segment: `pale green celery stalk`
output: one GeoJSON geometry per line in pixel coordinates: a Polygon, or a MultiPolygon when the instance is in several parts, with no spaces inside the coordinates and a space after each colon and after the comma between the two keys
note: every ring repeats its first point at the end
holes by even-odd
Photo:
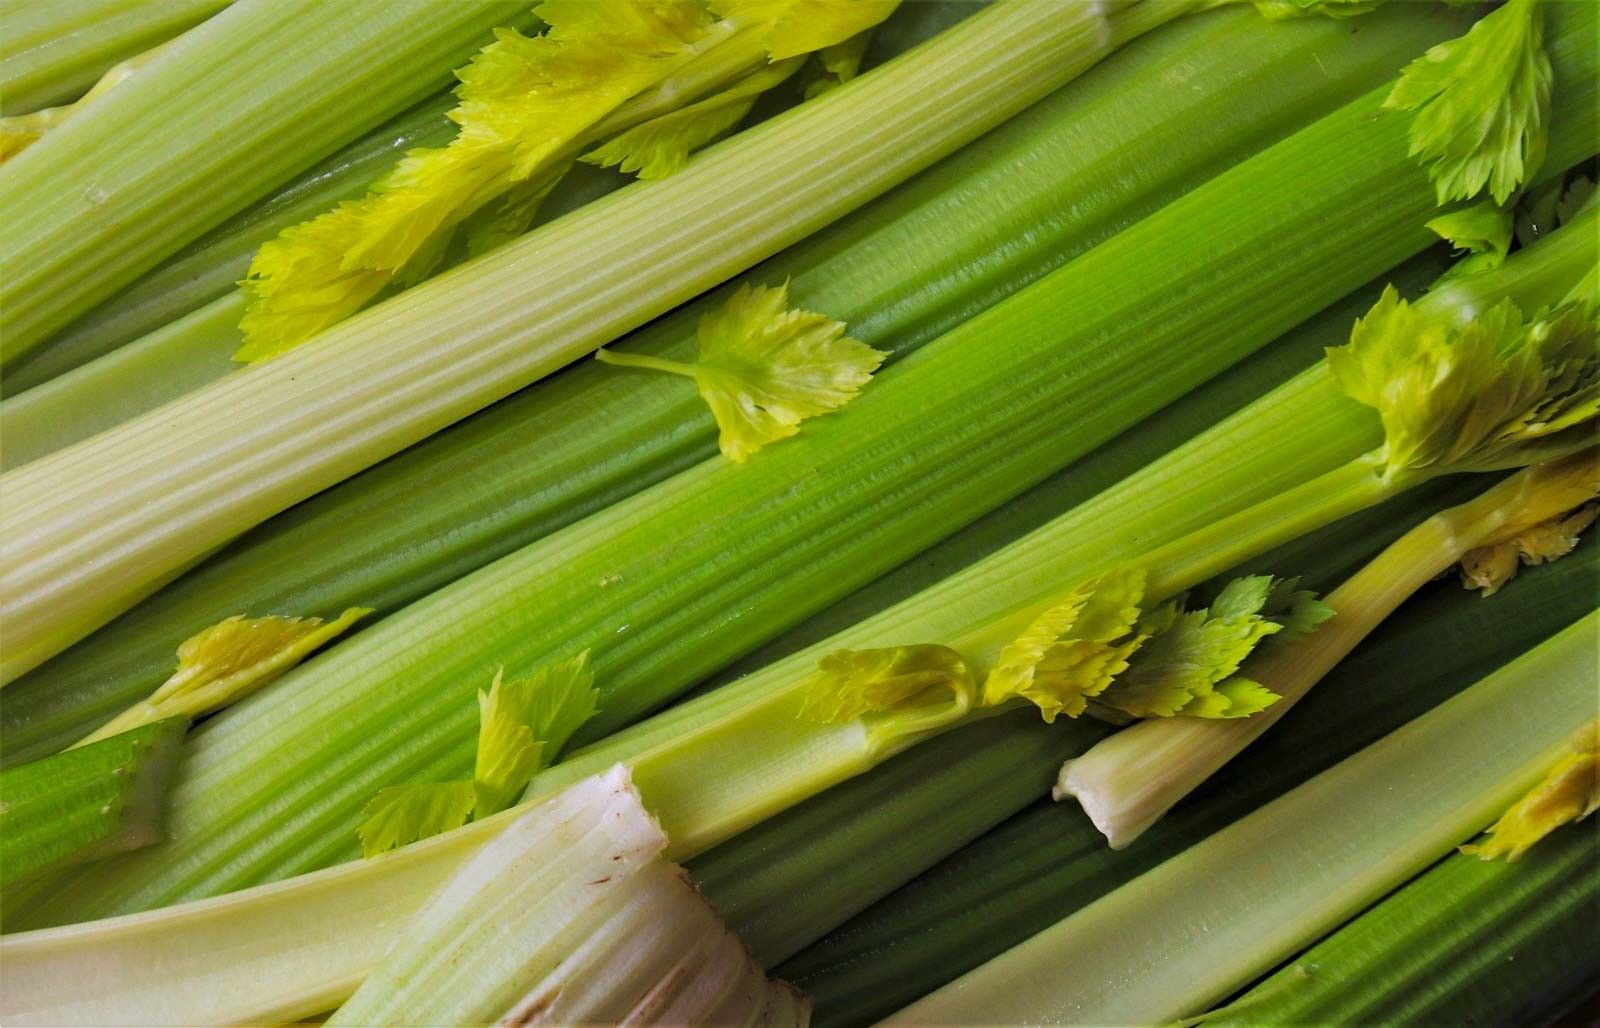
{"type": "MultiPolygon", "coordinates": [[[[8,682],[129,607],[172,573],[271,515],[531,382],[807,235],[987,130],[1097,62],[1111,47],[1110,28],[1096,6],[1062,6],[1048,0],[1007,0],[837,91],[736,136],[676,176],[635,185],[342,322],[310,344],[200,390],[165,408],[2,477],[9,501],[0,517],[7,548],[4,608],[9,643],[0,663],[0,681],[8,682]],[[460,317],[464,302],[476,312],[468,324],[460,317]]],[[[1143,4],[1129,12],[1165,12],[1143,4]]]]}
{"type": "MultiPolygon", "coordinates": [[[[1430,588],[1403,607],[1322,682],[1283,724],[1234,761],[1132,847],[1115,852],[1082,813],[1038,793],[1036,802],[778,966],[777,973],[815,997],[818,1025],[868,1025],[1002,952],[1263,805],[1427,711],[1594,609],[1594,577],[1600,570],[1600,545],[1588,538],[1569,557],[1518,576],[1489,602],[1449,581],[1430,588]],[[1405,689],[1373,691],[1373,681],[1405,682],[1405,689]]],[[[1307,571],[1314,587],[1336,580],[1394,534],[1393,523],[1410,523],[1441,504],[1468,498],[1473,478],[1437,483],[1227,573],[1227,577],[1260,569],[1307,571]]],[[[754,939],[769,938],[782,931],[781,889],[756,895],[776,908],[776,927],[757,920],[754,939]]],[[[741,932],[752,919],[712,888],[712,898],[741,932]]],[[[777,825],[772,823],[746,835],[756,838],[777,825]]],[[[898,759],[914,761],[927,746],[898,759]]],[[[744,835],[722,848],[740,848],[744,835]]]]}
{"type": "MultiPolygon", "coordinates": [[[[1329,18],[1271,24],[1249,9],[1216,12],[1173,23],[862,210],[767,262],[735,283],[788,284],[792,303],[845,320],[853,336],[901,357],[1271,142],[1381,82],[1414,53],[1461,31],[1446,6],[1405,4],[1374,13],[1356,36],[1329,18]],[[1184,131],[1198,121],[1210,126],[1206,134],[1184,131]],[[1168,76],[1188,86],[1174,95],[1168,76]]],[[[155,687],[169,673],[172,650],[188,635],[235,613],[332,614],[356,604],[389,613],[464,574],[717,452],[715,426],[692,388],[669,388],[649,376],[620,374],[591,362],[530,388],[269,521],[79,644],[9,686],[0,713],[4,760],[24,759],[63,747],[155,687]]],[[[725,298],[721,290],[651,325],[622,344],[626,349],[692,360],[696,320],[725,298]]],[[[1064,498],[1039,501],[1030,528],[1164,451],[1147,446],[1108,474],[1097,459],[1074,468],[1064,498]]],[[[1222,411],[1216,409],[1163,439],[1180,440],[1210,424],[1222,411]]],[[[944,532],[970,519],[970,512],[952,508],[944,532]]],[[[1277,376],[1239,396],[1240,403],[1280,380],[1277,376]]],[[[890,508],[876,520],[919,515],[890,508]]],[[[1301,467],[1303,451],[1283,467],[1301,467]]]]}
{"type": "MultiPolygon", "coordinates": [[[[1433,202],[1425,177],[1407,162],[1402,125],[1372,116],[1382,96],[1374,92],[1235,167],[884,372],[853,403],[745,467],[705,463],[458,582],[297,670],[202,728],[175,799],[169,843],[60,889],[34,923],[147,908],[307,870],[351,855],[360,805],[386,784],[451,777],[470,762],[475,722],[470,687],[502,664],[514,675],[592,647],[602,712],[585,732],[592,739],[656,708],[685,686],[836,597],[1016,493],[1270,339],[1272,335],[1427,242],[1420,224],[1433,202]]],[[[1076,574],[1040,581],[1044,562],[1002,588],[1004,612],[1028,594],[1049,597],[1076,574]]],[[[1223,464],[1265,445],[1257,431],[1245,430],[1248,443],[1224,453],[1223,464]]],[[[1568,80],[1579,103],[1595,85],[1578,65],[1568,80]]],[[[961,597],[954,626],[973,623],[969,597],[961,597]]],[[[1298,481],[1305,471],[1290,459],[1277,481],[1298,481]]],[[[1557,133],[1554,153],[1583,144],[1557,133]]],[[[828,742],[857,745],[843,730],[828,742]]]]}
{"type": "Polygon", "coordinates": [[[888,1019],[888,1023],[1164,1023],[1203,1010],[1356,913],[1478,831],[1543,774],[1574,731],[1593,718],[1600,614],[1590,614],[1540,647],[1349,759],[888,1019]]]}
{"type": "Polygon", "coordinates": [[[243,297],[235,290],[153,332],[102,357],[15,396],[0,400],[0,467],[11,470],[78,441],[233,370],[230,348],[239,343],[238,320],[244,309],[243,297]]]}
{"type": "Polygon", "coordinates": [[[52,3],[35,0],[0,0],[0,114],[14,115],[74,100],[115,64],[169,40],[226,7],[233,0],[78,0],[52,3]]]}
{"type": "Polygon", "coordinates": [[[809,1019],[809,1002],[788,986],[767,980],[746,949],[678,868],[660,857],[669,840],[644,807],[623,766],[579,782],[525,812],[484,846],[426,902],[383,961],[326,1025],[612,1024],[754,1024],[798,1028],[809,1019]]]}
{"type": "Polygon", "coordinates": [[[1593,821],[1559,829],[1517,862],[1489,861],[1458,853],[1448,857],[1203,1021],[1208,1025],[1363,1024],[1547,1024],[1589,994],[1600,971],[1600,949],[1595,946],[1595,925],[1600,922],[1599,829],[1593,821]]]}
{"type": "Polygon", "coordinates": [[[443,115],[455,101],[448,93],[427,99],[386,122],[299,175],[251,207],[221,223],[5,368],[3,385],[10,398],[147,335],[235,290],[257,247],[283,229],[329,208],[341,200],[358,197],[408,149],[447,143],[455,128],[443,115]]]}
{"type": "Polygon", "coordinates": [[[1114,849],[1127,846],[1189,793],[1271,727],[1330,670],[1415,591],[1456,564],[1470,551],[1490,540],[1509,523],[1530,526],[1560,515],[1591,498],[1600,487],[1600,468],[1593,450],[1519,473],[1474,500],[1438,514],[1421,523],[1326,598],[1337,615],[1309,637],[1270,648],[1263,656],[1248,663],[1241,673],[1275,691],[1281,698],[1268,709],[1248,718],[1204,723],[1197,719],[1149,720],[1128,728],[1065,765],[1055,790],[1056,797],[1074,796],[1114,849]]]}
{"type": "Polygon", "coordinates": [[[199,236],[338,147],[437,90],[496,26],[529,24],[527,5],[507,0],[471,0],[442,4],[427,0],[329,5],[316,0],[240,0],[185,34],[146,68],[6,164],[0,194],[0,305],[7,314],[2,365],[12,362],[199,236]]]}
{"type": "Polygon", "coordinates": [[[175,717],[153,722],[90,745],[0,772],[0,884],[8,887],[44,869],[91,860],[154,843],[162,837],[162,799],[178,763],[189,719],[175,717]]]}

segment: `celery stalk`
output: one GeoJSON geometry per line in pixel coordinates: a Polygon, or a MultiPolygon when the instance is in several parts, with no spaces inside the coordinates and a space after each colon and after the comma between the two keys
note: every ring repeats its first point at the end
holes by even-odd
{"type": "Polygon", "coordinates": [[[155,331],[235,289],[258,245],[285,227],[364,191],[373,179],[409,148],[432,145],[448,138],[453,126],[442,116],[452,103],[447,94],[427,99],[372,130],[317,165],[307,169],[255,205],[229,218],[155,267],[5,369],[4,385],[12,397],[155,331]]]}
{"type": "Polygon", "coordinates": [[[1590,614],[1523,657],[1330,770],[904,1010],[886,1022],[918,1024],[1067,1022],[1105,1024],[1165,1022],[1205,1008],[1348,918],[1479,830],[1542,774],[1573,732],[1593,718],[1600,614],[1590,614]]]}
{"type": "Polygon", "coordinates": [[[1516,864],[1452,854],[1205,1020],[1205,1024],[1513,1024],[1547,1023],[1589,994],[1600,968],[1600,953],[1593,944],[1596,918],[1600,916],[1600,877],[1594,873],[1600,839],[1592,822],[1560,829],[1516,864]]]}
{"type": "Polygon", "coordinates": [[[0,36],[0,114],[13,115],[77,99],[110,67],[172,38],[228,6],[232,0],[82,0],[72,3],[40,3],[27,0],[6,0],[0,4],[0,21],[6,29],[0,36]]]}
{"type": "Polygon", "coordinates": [[[190,724],[187,718],[175,717],[149,723],[91,745],[0,772],[0,883],[8,887],[46,868],[85,862],[154,843],[162,837],[162,799],[179,760],[183,738],[190,724]]]}
{"type": "Polygon", "coordinates": [[[1523,471],[1469,502],[1435,515],[1417,526],[1328,596],[1327,602],[1339,614],[1309,638],[1281,646],[1246,665],[1243,673],[1276,692],[1282,698],[1260,714],[1235,721],[1203,723],[1195,719],[1146,720],[1104,741],[1063,768],[1056,795],[1075,797],[1115,849],[1128,845],[1201,782],[1277,723],[1322,677],[1411,594],[1452,567],[1510,522],[1527,527],[1560,515],[1600,492],[1600,457],[1593,451],[1523,471]]]}
{"type": "MultiPolygon", "coordinates": [[[[1339,666],[1282,723],[1127,850],[1112,851],[1087,818],[1045,798],[777,967],[777,973],[816,997],[818,1025],[867,1025],[1038,932],[1411,720],[1593,608],[1593,578],[1600,569],[1600,546],[1590,539],[1571,556],[1515,580],[1488,602],[1450,582],[1426,591],[1400,611],[1339,666]],[[1407,688],[1373,696],[1372,681],[1405,681],[1407,688]]],[[[1263,567],[1296,567],[1282,554],[1263,558],[1263,567]]],[[[1394,515],[1381,507],[1370,516],[1380,524],[1394,515]]],[[[1359,517],[1348,527],[1358,532],[1364,527],[1359,517]]]]}
{"type": "MultiPolygon", "coordinates": [[[[895,366],[848,408],[745,467],[703,464],[430,596],[207,724],[175,799],[173,837],[154,860],[129,859],[56,897],[80,911],[136,910],[324,865],[351,852],[355,809],[382,785],[451,775],[469,759],[474,716],[463,686],[503,663],[514,674],[592,645],[602,712],[586,731],[591,738],[651,709],[700,675],[936,539],[948,509],[967,521],[1265,342],[1275,332],[1349,289],[1356,274],[1374,271],[1426,242],[1418,223],[1433,201],[1423,176],[1408,167],[1398,125],[1371,116],[1380,96],[1370,94],[1213,180],[895,366]],[[324,727],[313,741],[302,730],[308,716],[324,727]],[[283,747],[301,747],[302,759],[286,767],[283,747]],[[1344,255],[1333,272],[1322,257],[1331,251],[1344,255]],[[888,510],[908,514],[903,524],[883,520],[888,510]],[[1061,324],[1075,326],[1067,344],[1058,337],[1061,324]]],[[[1061,588],[1043,560],[1020,580],[980,583],[1008,611],[1033,583],[1047,597],[1061,588]]],[[[1556,134],[1552,154],[1580,144],[1556,134]]],[[[1584,80],[1580,63],[1569,77],[1575,96],[1584,80]]]]}
{"type": "MultiPolygon", "coordinates": [[[[1215,12],[1169,26],[901,188],[759,268],[744,281],[789,282],[793,302],[846,320],[856,337],[902,356],[1303,122],[1377,83],[1413,51],[1454,30],[1445,8],[1400,5],[1375,14],[1355,37],[1328,19],[1269,24],[1250,10],[1215,12]],[[1156,69],[1180,75],[1195,88],[1177,102],[1156,69]],[[1182,132],[1195,119],[1212,126],[1208,134],[1182,132]],[[1237,54],[1231,63],[1212,60],[1216,51],[1237,54]]],[[[174,646],[189,634],[236,612],[332,613],[356,603],[390,612],[459,576],[714,453],[714,428],[694,393],[590,365],[571,369],[273,520],[72,649],[10,686],[0,716],[9,760],[64,746],[163,679],[174,646]],[[571,424],[606,424],[606,431],[572,432],[571,424]]],[[[626,347],[678,357],[693,353],[693,325],[716,295],[639,333],[626,347]]],[[[1074,499],[1093,494],[1086,484],[1114,482],[1091,462],[1078,466],[1074,499]]]]}
{"type": "MultiPolygon", "coordinates": [[[[353,991],[419,905],[476,847],[485,830],[474,828],[437,837],[393,854],[207,900],[68,928],[9,935],[0,944],[12,987],[0,997],[0,1015],[87,1023],[138,1016],[153,1024],[291,1020],[334,1007],[353,991]],[[63,961],[96,968],[95,990],[72,989],[60,970],[63,961]],[[160,979],[146,973],[150,965],[165,969],[160,979]]],[[[809,900],[818,879],[832,891],[866,859],[890,864],[922,844],[902,836],[943,832],[945,809],[976,759],[985,765],[972,776],[979,782],[1017,770],[1020,748],[1033,751],[1032,792],[1041,794],[1069,732],[1028,715],[977,723],[914,751],[793,813],[798,824],[789,833],[760,830],[690,864],[714,901],[761,953],[764,939],[780,947],[815,923],[809,900]],[[849,817],[857,824],[878,802],[913,808],[891,816],[909,819],[878,844],[876,832],[821,855],[822,866],[805,866],[799,849],[781,854],[785,868],[750,883],[729,883],[738,868],[765,861],[795,830],[815,844],[814,829],[849,817]],[[962,738],[991,740],[958,756],[952,745],[962,738]]],[[[1229,790],[1223,808],[1185,832],[1203,834],[1423,710],[1458,687],[1462,677],[1491,666],[1589,606],[1597,550],[1592,548],[1512,582],[1491,608],[1455,588],[1435,593],[1437,602],[1387,628],[1333,677],[1360,687],[1376,667],[1402,672],[1414,687],[1375,710],[1356,714],[1328,688],[1307,700],[1305,731],[1292,725],[1262,743],[1284,751],[1257,770],[1245,767],[1262,749],[1246,754],[1238,768],[1244,789],[1229,790]]],[[[840,936],[869,947],[869,957],[849,966],[882,980],[843,1006],[837,1000],[836,982],[803,959],[783,964],[784,973],[808,972],[807,986],[824,998],[824,1020],[882,1012],[943,967],[917,952],[941,925],[978,933],[952,951],[970,964],[985,954],[997,930],[1021,932],[1050,923],[1055,893],[1031,899],[1023,888],[1005,889],[1018,862],[1017,884],[1050,885],[1055,878],[1099,888],[1111,859],[1125,879],[1142,849],[1113,855],[1088,826],[1048,802],[1035,806],[1028,835],[984,836],[985,855],[942,865],[940,886],[924,892],[910,913],[929,919],[915,935],[875,937],[873,921],[840,936]],[[1016,910],[996,921],[982,905],[998,897],[1019,900],[1016,910]],[[878,951],[896,938],[895,953],[909,951],[905,964],[878,951]]],[[[989,800],[1021,791],[1002,784],[989,800]]],[[[1176,830],[1176,818],[1156,829],[1156,836],[1176,830]]],[[[880,871],[892,885],[895,866],[880,871]]]]}
{"type": "Polygon", "coordinates": [[[135,77],[78,114],[6,165],[0,217],[8,229],[0,243],[0,300],[7,317],[3,363],[8,365],[98,303],[298,171],[443,86],[449,74],[498,25],[527,25],[527,7],[509,0],[471,0],[441,5],[428,0],[329,5],[312,0],[240,0],[192,30],[135,77]]]}
{"type": "MultiPolygon", "coordinates": [[[[1110,49],[1112,30],[1099,8],[1032,0],[1007,0],[841,89],[740,134],[676,176],[636,185],[348,319],[304,345],[76,447],[3,476],[11,498],[1,515],[12,552],[35,557],[9,560],[3,611],[11,640],[0,662],[0,682],[8,682],[132,605],[180,569],[253,525],[570,362],[815,231],[1009,117],[1100,60],[1110,49]],[[92,484],[100,503],[91,517],[79,492],[92,484]],[[468,324],[459,315],[465,301],[478,313],[468,324]],[[314,434],[294,430],[306,422],[322,427],[314,434]]],[[[1139,24],[1161,20],[1142,7],[1128,8],[1139,24]]],[[[0,281],[16,286],[22,276],[9,274],[0,251],[0,281]]]]}

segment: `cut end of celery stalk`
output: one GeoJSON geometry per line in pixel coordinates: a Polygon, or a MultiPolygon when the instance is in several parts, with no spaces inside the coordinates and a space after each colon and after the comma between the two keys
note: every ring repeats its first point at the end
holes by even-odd
{"type": "Polygon", "coordinates": [[[174,717],[0,773],[0,883],[8,886],[47,868],[82,862],[150,845],[163,839],[163,799],[181,755],[182,743],[190,723],[186,718],[174,717]]]}

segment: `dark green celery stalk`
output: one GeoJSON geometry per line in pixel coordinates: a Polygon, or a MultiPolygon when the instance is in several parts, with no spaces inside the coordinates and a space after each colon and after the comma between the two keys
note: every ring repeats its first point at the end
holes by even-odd
{"type": "MultiPolygon", "coordinates": [[[[696,881],[764,964],[771,967],[953,852],[1047,793],[1063,761],[1083,751],[1110,729],[1092,718],[1048,725],[1028,710],[964,727],[915,747],[865,775],[844,783],[696,858],[688,865],[696,881]],[[807,897],[803,905],[787,901],[795,894],[807,897]]],[[[1350,323],[1370,306],[1385,283],[1393,283],[1409,296],[1442,273],[1448,262],[1434,250],[1334,305],[1283,338],[1006,505],[769,643],[734,667],[753,671],[874,614],[966,566],[1117,481],[1294,375],[1348,337],[1350,323]]],[[[1404,529],[1410,513],[1440,506],[1441,486],[1430,486],[1309,536],[1307,558],[1288,564],[1314,585],[1335,579],[1404,529]]]]}
{"type": "Polygon", "coordinates": [[[1513,864],[1454,853],[1204,1021],[1208,1025],[1360,1024],[1366,1025],[1467,1024],[1545,1024],[1589,994],[1600,975],[1600,823],[1591,820],[1558,829],[1513,864]]]}
{"type": "Polygon", "coordinates": [[[0,363],[8,366],[104,300],[303,169],[446,85],[452,71],[486,42],[498,26],[528,26],[531,9],[517,0],[389,0],[383,3],[324,4],[319,0],[240,0],[181,37],[163,56],[6,164],[6,188],[0,195],[0,303],[6,311],[6,333],[0,363]]]}
{"type": "MultiPolygon", "coordinates": [[[[887,196],[758,268],[743,281],[789,282],[792,302],[846,321],[853,335],[902,356],[1319,114],[1373,86],[1428,43],[1459,32],[1458,17],[1438,5],[1398,5],[1367,20],[1360,35],[1326,19],[1270,24],[1250,10],[1217,11],[1168,26],[887,196]],[[1174,76],[1190,87],[1175,95],[1168,84],[1174,76]],[[1204,134],[1184,130],[1199,120],[1209,125],[1204,134]]],[[[195,632],[235,613],[333,614],[354,604],[388,613],[512,551],[715,454],[715,426],[692,389],[587,363],[541,383],[271,520],[74,647],[10,685],[0,712],[6,760],[28,759],[67,744],[156,686],[169,673],[175,646],[195,632]],[[572,431],[579,424],[604,425],[604,431],[572,431]]],[[[682,358],[694,352],[693,325],[721,292],[639,333],[624,348],[682,358]]]]}
{"type": "MultiPolygon", "coordinates": [[[[382,786],[454,777],[470,767],[477,720],[472,685],[495,673],[523,674],[583,648],[592,650],[601,711],[581,735],[592,740],[658,708],[690,684],[1039,481],[1430,242],[1433,188],[1407,153],[1406,123],[1380,115],[1386,84],[1220,175],[887,369],[849,406],[741,467],[713,458],[448,586],[302,667],[202,727],[176,790],[168,842],[76,876],[34,913],[37,923],[147,908],[269,880],[351,857],[362,805],[382,786]]],[[[1566,87],[1554,113],[1549,161],[1558,167],[1592,151],[1594,126],[1582,115],[1595,98],[1595,68],[1586,67],[1594,10],[1555,20],[1552,48],[1566,87]]]]}
{"type": "Polygon", "coordinates": [[[13,115],[75,100],[114,65],[171,39],[228,5],[233,0],[78,0],[50,3],[9,0],[0,7],[4,30],[0,35],[0,114],[13,115]]]}
{"type": "Polygon", "coordinates": [[[0,885],[10,886],[46,868],[84,862],[155,843],[162,837],[162,800],[177,767],[189,721],[184,717],[172,717],[140,726],[123,733],[25,765],[0,772],[0,885]]]}
{"type": "Polygon", "coordinates": [[[4,370],[5,395],[12,397],[147,334],[233,290],[237,281],[243,278],[256,248],[279,231],[333,207],[338,201],[358,197],[407,150],[447,143],[456,127],[443,116],[454,103],[454,97],[444,92],[389,120],[290,181],[263,200],[212,229],[4,370]]]}
{"type": "MultiPolygon", "coordinates": [[[[1593,609],[1595,576],[1600,572],[1600,545],[1588,538],[1573,554],[1549,566],[1527,570],[1490,599],[1466,591],[1454,580],[1441,581],[1412,600],[1317,686],[1273,732],[1265,735],[1124,851],[1112,851],[1080,810],[1045,798],[773,969],[816,999],[816,1025],[869,1024],[987,960],[1414,718],[1593,609]]],[[[1276,571],[1290,574],[1300,568],[1273,562],[1276,571]]],[[[1396,517],[1389,533],[1408,526],[1396,517]]]]}

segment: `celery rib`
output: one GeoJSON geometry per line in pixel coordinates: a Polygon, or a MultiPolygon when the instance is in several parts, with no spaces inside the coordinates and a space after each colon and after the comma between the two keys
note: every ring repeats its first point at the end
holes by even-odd
{"type": "MultiPolygon", "coordinates": [[[[1222,11],[1171,25],[871,206],[769,262],[743,281],[789,282],[794,301],[845,320],[856,337],[902,356],[1319,113],[1381,81],[1414,50],[1455,30],[1443,9],[1403,5],[1376,14],[1358,37],[1323,19],[1268,25],[1252,11],[1222,11]],[[1158,67],[1182,77],[1196,91],[1180,105],[1151,70],[1158,67]],[[1223,50],[1250,56],[1223,66],[1208,56],[1223,50]],[[1214,131],[1185,134],[1180,125],[1205,119],[1214,131]]],[[[1,716],[8,759],[22,759],[68,743],[164,678],[173,647],[191,632],[239,611],[330,613],[356,603],[391,612],[426,592],[715,453],[710,422],[694,396],[595,367],[578,367],[508,400],[268,523],[80,644],[8,687],[1,716]],[[605,432],[572,432],[570,425],[599,421],[605,432]]],[[[627,348],[679,356],[691,353],[694,321],[716,296],[639,333],[627,348]]]]}
{"type": "Polygon", "coordinates": [[[1384,895],[1473,833],[1540,776],[1576,729],[1591,720],[1596,683],[1595,649],[1600,640],[1600,613],[1591,612],[1529,653],[1322,774],[896,1014],[888,1023],[1163,1023],[1206,1008],[1384,895]],[[1070,966],[1070,976],[1047,972],[1070,966]]]}
{"type": "Polygon", "coordinates": [[[475,50],[496,25],[528,25],[527,7],[512,0],[468,0],[442,5],[426,0],[328,5],[315,0],[240,0],[186,34],[148,68],[7,164],[0,216],[8,231],[0,242],[0,302],[7,314],[4,363],[10,364],[97,303],[303,168],[443,86],[451,70],[475,50]]]}
{"type": "Polygon", "coordinates": [[[1600,916],[1599,836],[1593,822],[1562,828],[1516,864],[1454,853],[1204,1021],[1208,1025],[1348,1024],[1544,1024],[1589,993],[1600,965],[1593,932],[1600,916]]]}
{"type": "MultiPolygon", "coordinates": [[[[1427,242],[1421,223],[1433,200],[1424,175],[1407,164],[1402,125],[1372,117],[1381,97],[1374,92],[1237,166],[894,366],[850,406],[747,467],[700,465],[430,596],[207,724],[176,799],[171,842],[140,871],[134,859],[69,892],[81,910],[134,910],[294,873],[349,853],[354,808],[379,788],[470,755],[473,719],[462,684],[505,662],[509,674],[547,663],[550,647],[593,646],[602,713],[584,734],[590,738],[636,718],[736,655],[1016,493],[1181,394],[1427,242]],[[308,746],[301,727],[308,717],[327,728],[308,746]],[[301,761],[288,769],[279,758],[285,745],[300,747],[301,761]],[[291,829],[280,815],[298,809],[291,829]]],[[[1553,152],[1585,144],[1558,131],[1553,152]]],[[[1573,100],[1582,101],[1584,78],[1571,75],[1573,100]]],[[[258,370],[290,366],[293,353],[258,370]]]]}
{"type": "MultiPolygon", "coordinates": [[[[775,973],[814,995],[817,1025],[866,1025],[962,974],[1202,839],[1426,711],[1593,608],[1593,582],[1600,569],[1600,545],[1590,539],[1569,557],[1513,581],[1489,603],[1449,582],[1420,595],[1330,673],[1284,721],[1127,850],[1114,851],[1081,813],[1044,798],[775,968],[775,973]],[[1372,681],[1406,681],[1407,688],[1373,696],[1372,681]]],[[[1386,506],[1335,530],[1369,542],[1396,514],[1386,506]]],[[[1251,566],[1291,567],[1281,554],[1263,556],[1251,566]]],[[[1404,498],[1407,509],[1439,502],[1404,498]]],[[[1459,482],[1444,495],[1462,494],[1459,482]]]]}
{"type": "Polygon", "coordinates": [[[76,99],[112,66],[168,40],[228,6],[233,0],[82,0],[72,3],[30,3],[25,0],[9,0],[0,6],[0,20],[6,28],[0,36],[0,114],[13,115],[76,99]]]}
{"type": "MultiPolygon", "coordinates": [[[[449,96],[432,97],[383,124],[314,167],[308,169],[264,199],[207,232],[4,369],[6,392],[11,398],[153,332],[234,290],[257,246],[282,229],[350,197],[359,195],[375,177],[408,148],[431,145],[447,138],[453,128],[443,115],[450,105],[449,96]]],[[[231,360],[195,383],[200,385],[232,367],[231,360]]],[[[218,345],[217,356],[228,357],[232,352],[218,345]]],[[[101,420],[97,428],[116,423],[101,420]]]]}

